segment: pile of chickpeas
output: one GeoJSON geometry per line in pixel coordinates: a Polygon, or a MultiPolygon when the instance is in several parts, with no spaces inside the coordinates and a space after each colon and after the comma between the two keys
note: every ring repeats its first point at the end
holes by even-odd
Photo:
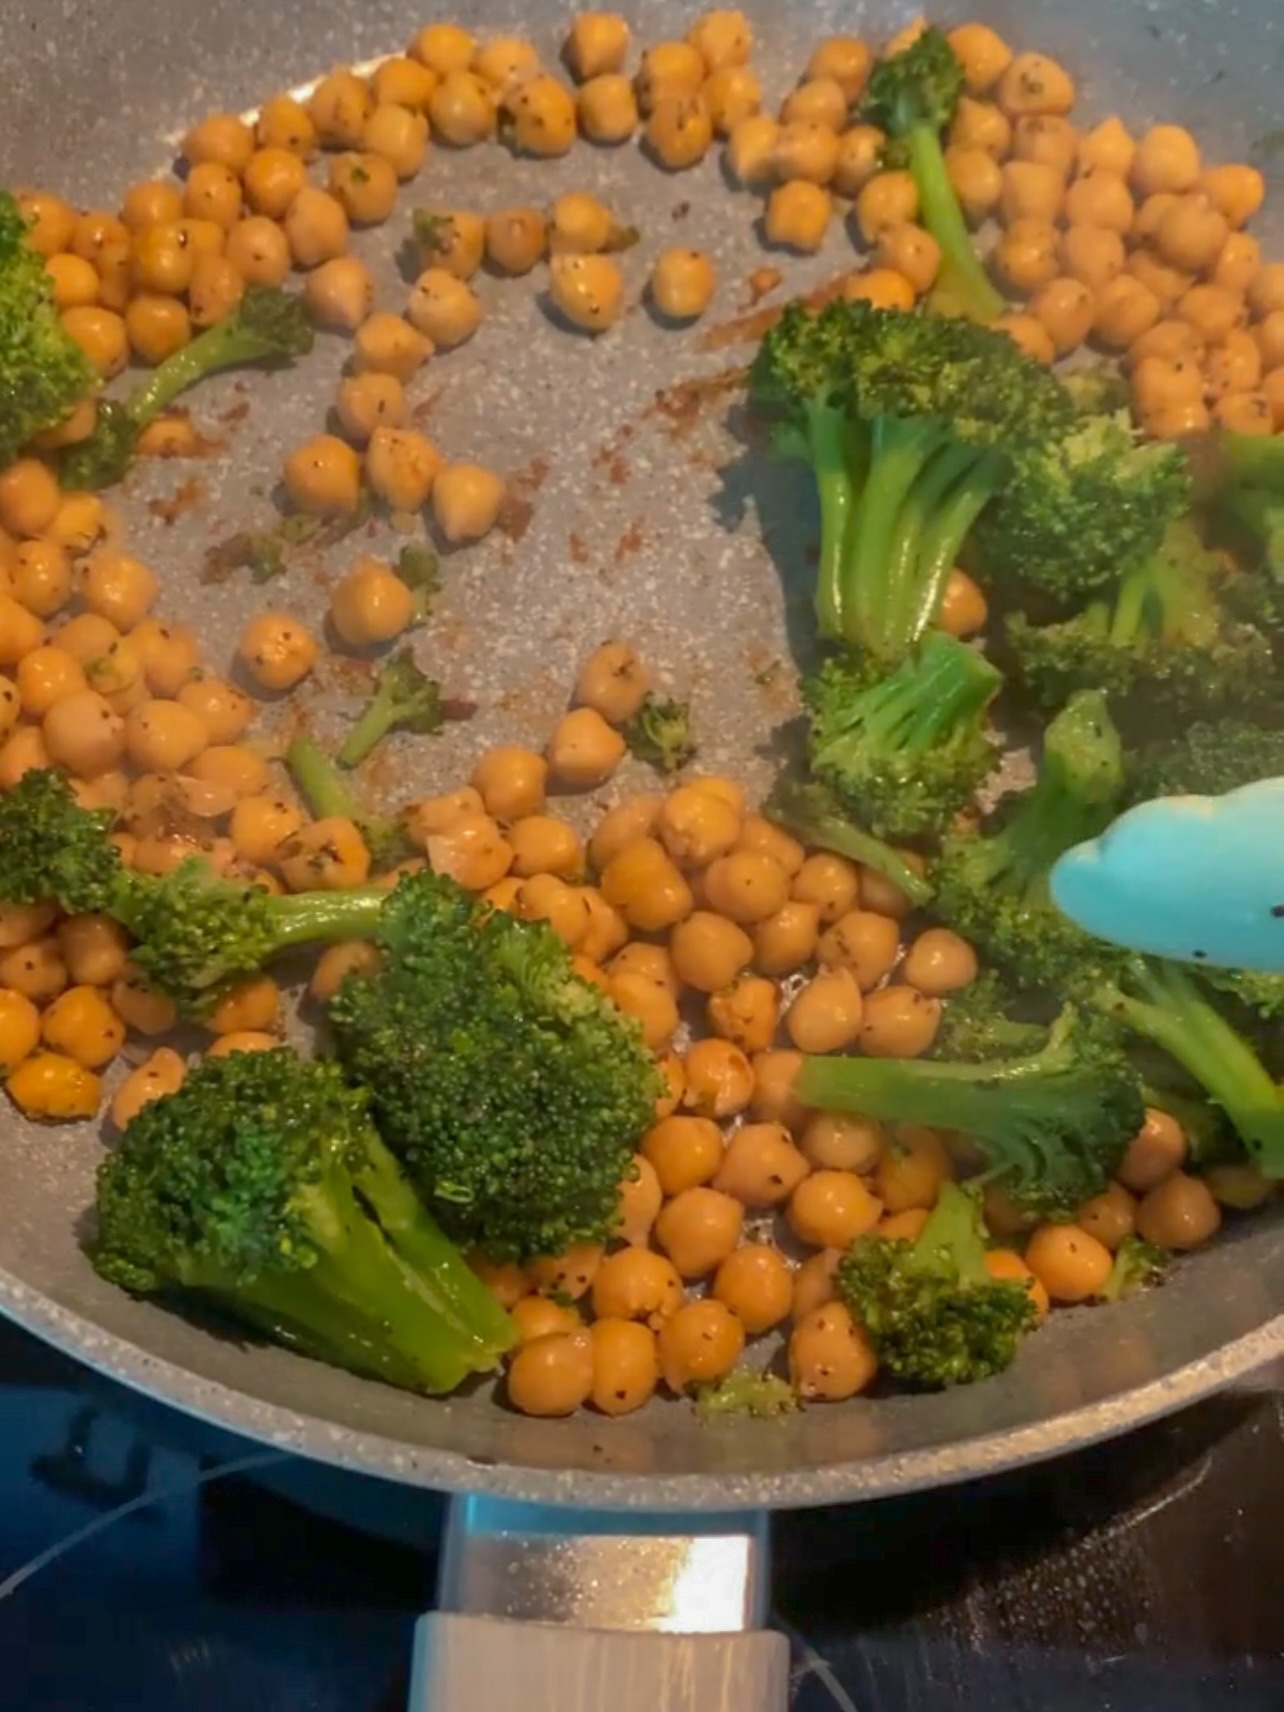
{"type": "MultiPolygon", "coordinates": [[[[607,641],[582,663],[569,710],[540,750],[507,745],[481,753],[466,784],[405,808],[414,868],[427,865],[520,919],[548,921],[572,951],[577,970],[637,1022],[665,1088],[621,1191],[616,1238],[523,1267],[474,1263],[514,1319],[507,1399],[528,1414],[633,1411],[662,1386],[676,1395],[727,1376],[752,1340],[783,1334],[794,1388],[807,1401],[848,1399],[875,1381],[877,1359],[834,1287],[837,1260],[857,1236],[915,1237],[945,1183],[972,1165],[965,1138],[800,1107],[792,1088],[802,1053],[915,1057],[932,1049],[945,1003],[978,975],[973,949],[951,931],[916,921],[905,896],[878,873],[801,843],[749,807],[733,779],[687,776],[668,789],[621,796],[622,729],[651,689],[652,673],[627,642],[607,641]]],[[[284,486],[301,511],[350,516],[368,491],[398,514],[428,508],[448,544],[478,540],[498,519],[505,484],[483,465],[449,461],[409,423],[408,385],[428,359],[466,344],[482,320],[478,268],[515,279],[547,262],[549,298],[569,324],[599,334],[626,308],[618,254],[638,236],[587,191],[563,194],[549,208],[423,209],[414,234],[425,266],[400,309],[377,308],[370,270],[348,250],[352,227],[385,222],[434,141],[459,149],[499,135],[514,149],[545,157],[634,138],[667,170],[692,167],[721,137],[732,178],[764,194],[763,240],[801,253],[818,249],[842,199],[870,263],[842,279],[842,294],[908,309],[931,287],[939,261],[907,173],[881,169],[882,133],[848,121],[873,59],[856,37],[820,42],[776,118],[765,113],[745,17],[720,10],[699,18],[686,39],[652,44],[630,77],[628,25],[610,14],[579,15],[563,45],[572,90],[523,42],[432,24],[367,76],[336,67],[304,98],[274,96],[253,121],[215,113],[184,139],[185,177],[132,185],[118,213],[78,210],[43,190],[20,193],[64,323],[104,380],[133,360],[155,364],[231,312],[247,285],[280,285],[294,268],[316,320],[351,335],[353,353],[334,402],[340,434],[317,436],[285,459],[284,486]]],[[[92,399],[0,476],[0,792],[34,768],[64,768],[84,805],[113,810],[121,856],[142,873],[165,874],[190,857],[274,892],[355,887],[371,879],[371,854],[352,820],[309,818],[255,721],[256,700],[300,687],[329,646],[365,652],[396,643],[416,621],[415,598],[389,562],[359,554],[330,593],[326,637],[284,609],[248,617],[227,676],[204,660],[193,629],[160,617],[161,577],[125,550],[120,519],[99,495],[63,491],[42,455],[93,430],[92,399]]],[[[948,142],[948,169],[971,220],[1001,222],[992,262],[1001,285],[1028,302],[1003,323],[1027,350],[1051,362],[1089,340],[1125,359],[1141,424],[1155,435],[1183,434],[1216,418],[1250,433],[1284,427],[1284,264],[1265,265],[1243,226],[1262,203],[1261,178],[1247,166],[1205,166],[1188,132],[1159,125],[1135,141],[1117,117],[1082,133],[1070,122],[1075,86],[1063,68],[973,23],[951,32],[968,84],[948,142]]],[[[0,1075],[17,1110],[35,1120],[128,1123],[144,1104],[181,1086],[191,1055],[171,1003],[146,989],[118,925],[41,906],[0,908],[0,1075]]],[[[1025,1281],[1040,1312],[1098,1297],[1128,1234],[1183,1251],[1214,1236],[1225,1208],[1248,1210],[1273,1192],[1250,1165],[1188,1170],[1188,1141],[1173,1117],[1151,1110],[1112,1184],[1067,1223],[1032,1225],[994,1188],[986,1195],[994,1276],[1025,1281]]],[[[281,1042],[287,995],[264,973],[226,992],[202,1027],[210,1056],[281,1042]]],[[[673,324],[696,320],[713,298],[714,268],[700,252],[673,248],[656,257],[647,289],[653,311],[673,324]]],[[[365,942],[330,947],[316,960],[309,995],[321,1002],[378,954],[365,942]]],[[[983,593],[956,569],[938,622],[961,637],[985,625],[983,593]]],[[[143,450],[181,455],[196,439],[185,417],[168,416],[146,431],[143,450]]]]}

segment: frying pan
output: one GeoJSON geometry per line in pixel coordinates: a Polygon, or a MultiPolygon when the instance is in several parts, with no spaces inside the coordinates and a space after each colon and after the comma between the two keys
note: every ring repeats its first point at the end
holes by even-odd
{"type": "MultiPolygon", "coordinates": [[[[764,786],[773,769],[772,729],[793,714],[793,657],[807,648],[810,504],[798,474],[769,464],[742,421],[735,372],[749,357],[756,328],[751,275],[770,261],[757,240],[757,200],[728,188],[714,154],[694,172],[670,177],[624,150],[578,148],[560,163],[516,161],[499,149],[437,150],[388,227],[360,238],[385,308],[404,301],[394,251],[413,202],[490,209],[592,188],[643,233],[622,262],[636,302],[653,251],[675,241],[707,249],[718,262],[719,295],[700,329],[678,335],[637,310],[600,342],[554,330],[535,281],[481,280],[487,315],[474,342],[422,370],[413,395],[441,447],[506,471],[515,496],[503,527],[481,547],[449,557],[436,622],[419,643],[421,660],[478,714],[437,739],[398,739],[380,779],[389,796],[424,794],[461,779],[484,742],[541,742],[587,646],[626,632],[678,692],[691,695],[706,764],[764,786]]],[[[38,1129],[0,1115],[0,1311],[94,1367],[206,1420],[308,1456],[409,1484],[621,1511],[720,1512],[854,1500],[975,1476],[1070,1449],[1189,1402],[1284,1350],[1284,1218],[1256,1217],[1180,1269],[1168,1288],[1115,1308],[1057,1314],[1003,1378],[939,1396],[863,1399],[778,1422],[700,1426],[687,1409],[659,1404],[629,1419],[543,1422],[506,1413],[485,1390],[439,1402],[412,1398],[270,1348],[245,1346],[115,1291],[96,1278],[79,1250],[100,1142],[92,1128],[38,1129]]],[[[409,0],[317,0],[267,6],[232,0],[0,0],[6,90],[0,113],[0,182],[46,184],[82,204],[115,207],[124,184],[169,166],[176,137],[206,110],[241,110],[329,68],[398,51],[429,15],[409,0]]],[[[346,349],[328,334],[298,371],[211,384],[194,406],[207,446],[195,461],[150,464],[121,502],[132,550],[163,575],[165,613],[197,624],[211,660],[225,664],[243,616],[271,600],[319,622],[329,580],[355,543],[296,557],[279,585],[202,581],[210,548],[239,529],[273,522],[272,491],[284,451],[321,426],[346,349]]],[[[1082,79],[1081,114],[1122,113],[1135,129],[1164,117],[1190,126],[1212,159],[1254,159],[1269,171],[1284,41],[1284,13],[1267,0],[1240,3],[990,0],[977,10],[1014,43],[1055,53],[1082,79]]],[[[755,59],[773,101],[800,72],[810,42],[836,29],[880,40],[910,16],[910,7],[808,0],[743,0],[757,32],[755,59]]],[[[571,8],[518,0],[455,0],[443,13],[483,33],[519,30],[553,60],[571,8]]],[[[323,738],[352,710],[360,676],[330,661],[294,706],[266,709],[265,725],[303,718],[323,738]]],[[[689,0],[615,0],[642,43],[684,33],[696,8],[689,0]]],[[[853,265],[850,239],[838,221],[821,256],[787,264],[787,290],[806,289],[853,265]]],[[[1283,231],[1268,202],[1262,237],[1267,253],[1284,253],[1283,231]]],[[[972,10],[936,7],[947,24],[972,10]]]]}

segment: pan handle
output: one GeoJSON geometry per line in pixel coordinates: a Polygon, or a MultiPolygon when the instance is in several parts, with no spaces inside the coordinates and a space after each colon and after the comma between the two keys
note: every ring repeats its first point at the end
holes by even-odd
{"type": "Polygon", "coordinates": [[[474,1496],[453,1500],[447,1526],[437,1612],[422,1618],[417,1630],[409,1712],[786,1712],[789,1691],[789,1645],[784,1636],[762,1629],[768,1595],[769,1539],[766,1515],[658,1516],[576,1511],[474,1496]]]}

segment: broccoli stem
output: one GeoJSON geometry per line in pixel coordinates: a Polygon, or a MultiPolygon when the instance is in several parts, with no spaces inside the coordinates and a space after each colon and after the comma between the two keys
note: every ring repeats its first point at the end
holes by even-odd
{"type": "Polygon", "coordinates": [[[796,1083],[797,1098],[808,1106],[821,1110],[852,1112],[887,1121],[911,1122],[986,1136],[993,1128],[996,1095],[1001,1088],[1017,1088],[1026,1081],[1045,1082],[1049,1074],[1049,1057],[1046,1049],[1026,1057],[995,1062],[953,1063],[826,1056],[805,1058],[796,1083]]]}
{"type": "Polygon", "coordinates": [[[392,698],[377,692],[353,725],[337,753],[336,759],[343,768],[352,769],[358,767],[396,727],[400,712],[392,698]]]}
{"type": "Polygon", "coordinates": [[[773,792],[765,811],[771,818],[806,842],[844,856],[877,872],[897,887],[915,907],[921,907],[931,900],[932,890],[925,878],[891,846],[856,826],[835,810],[815,807],[818,795],[815,787],[793,785],[782,781],[773,792]]]}
{"type": "Polygon", "coordinates": [[[939,245],[942,259],[940,271],[930,299],[932,307],[939,313],[959,315],[978,322],[990,323],[1004,313],[1007,304],[990,280],[975,249],[949,175],[938,133],[931,125],[922,124],[911,127],[906,135],[911,171],[919,193],[921,223],[939,245]]]}
{"type": "Polygon", "coordinates": [[[998,459],[961,443],[947,448],[936,455],[911,497],[912,521],[902,530],[902,543],[888,583],[889,630],[909,646],[932,623],[938,613],[946,581],[969,531],[999,485],[1000,467],[998,459]]]}
{"type": "Polygon", "coordinates": [[[845,642],[885,658],[903,651],[903,639],[897,635],[889,609],[888,572],[896,557],[900,530],[906,522],[905,506],[913,489],[942,440],[943,432],[934,422],[879,417],[872,425],[870,463],[854,525],[854,537],[843,577],[842,604],[845,642]]]}
{"type": "Polygon", "coordinates": [[[290,743],[285,756],[286,767],[313,818],[342,817],[360,821],[364,811],[355,792],[339,772],[327,754],[310,738],[297,738],[290,743]]]}
{"type": "Polygon", "coordinates": [[[234,316],[225,322],[207,329],[159,365],[148,380],[131,395],[128,405],[129,415],[137,427],[145,427],[177,397],[214,372],[230,367],[253,363],[279,353],[279,347],[234,316]]]}
{"type": "Polygon", "coordinates": [[[317,891],[271,898],[268,903],[275,930],[276,951],[303,944],[332,943],[349,939],[367,937],[378,928],[383,908],[390,894],[385,886],[368,886],[333,892],[317,891]]]}
{"type": "Polygon", "coordinates": [[[1205,998],[1194,981],[1174,963],[1138,960],[1130,964],[1131,976],[1142,996],[1138,997],[1114,985],[1095,999],[1136,1033],[1158,1045],[1199,1083],[1214,1103],[1222,1108],[1267,1177],[1284,1178],[1284,1098],[1253,1049],[1205,998]]]}
{"type": "Polygon", "coordinates": [[[847,549],[848,530],[854,499],[847,415],[843,409],[827,403],[813,404],[806,413],[808,458],[817,486],[821,517],[821,545],[816,594],[816,615],[821,636],[838,641],[843,635],[843,571],[847,549]]]}

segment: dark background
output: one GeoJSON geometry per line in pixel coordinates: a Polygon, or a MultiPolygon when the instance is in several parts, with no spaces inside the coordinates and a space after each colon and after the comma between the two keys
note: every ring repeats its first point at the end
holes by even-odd
{"type": "MultiPolygon", "coordinates": [[[[795,1643],[797,1712],[1282,1712],[1284,1708],[1284,1374],[1276,1373],[1116,1443],[1010,1477],[887,1503],[781,1517],[776,1534],[775,1607],[795,1643]]],[[[439,1500],[291,1461],[201,1481],[225,1462],[267,1453],[192,1424],[93,1377],[9,1327],[0,1327],[0,1707],[67,1712],[401,1712],[412,1622],[432,1602],[439,1500]]]]}

